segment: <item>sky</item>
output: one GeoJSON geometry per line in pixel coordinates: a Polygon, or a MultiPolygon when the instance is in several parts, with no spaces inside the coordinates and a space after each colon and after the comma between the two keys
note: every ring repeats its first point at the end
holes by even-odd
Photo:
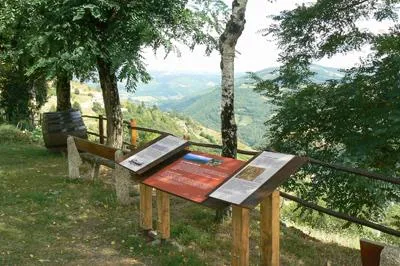
{"type": "MultiPolygon", "coordinates": [[[[298,4],[311,1],[303,0],[283,0],[275,1],[271,3],[266,0],[249,0],[246,12],[246,22],[244,31],[238,41],[236,48],[239,53],[235,59],[235,72],[257,71],[265,68],[279,65],[277,61],[279,53],[279,50],[274,42],[262,36],[258,31],[269,26],[272,20],[268,16],[279,14],[280,10],[293,9],[298,4]]],[[[158,51],[155,56],[153,51],[149,49],[144,51],[144,55],[146,59],[147,67],[148,71],[188,72],[219,72],[220,54],[215,51],[210,56],[206,56],[204,52],[204,47],[198,46],[193,52],[184,47],[179,47],[182,53],[181,58],[171,53],[165,60],[163,51],[158,51]]],[[[325,58],[315,63],[325,66],[341,68],[351,67],[359,62],[359,58],[368,54],[369,50],[366,46],[365,48],[358,52],[353,52],[346,55],[339,55],[329,59],[325,58]]],[[[381,25],[374,22],[364,22],[363,26],[371,28],[375,31],[383,31],[388,25],[384,23],[381,25]]],[[[231,7],[232,0],[224,0],[231,7]]]]}

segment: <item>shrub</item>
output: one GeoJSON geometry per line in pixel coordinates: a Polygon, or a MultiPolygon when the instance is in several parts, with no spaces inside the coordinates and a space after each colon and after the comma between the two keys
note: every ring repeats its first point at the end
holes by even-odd
{"type": "Polygon", "coordinates": [[[80,106],[79,102],[75,101],[76,102],[73,102],[72,108],[75,110],[83,111],[81,109],[81,104],[80,106]]]}
{"type": "Polygon", "coordinates": [[[0,143],[4,144],[5,143],[29,143],[33,142],[32,138],[32,134],[28,131],[22,131],[15,127],[16,126],[6,124],[2,124],[1,126],[0,124],[0,143]]]}
{"type": "Polygon", "coordinates": [[[101,104],[98,102],[93,102],[92,109],[94,112],[100,115],[100,114],[103,115],[105,114],[105,111],[101,104]]]}
{"type": "Polygon", "coordinates": [[[42,127],[40,126],[38,126],[30,132],[31,136],[30,137],[32,142],[38,143],[40,144],[44,144],[42,132],[42,127]]]}

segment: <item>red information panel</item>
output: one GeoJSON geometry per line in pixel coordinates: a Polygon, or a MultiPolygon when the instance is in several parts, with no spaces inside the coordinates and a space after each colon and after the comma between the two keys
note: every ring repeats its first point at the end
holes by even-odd
{"type": "Polygon", "coordinates": [[[144,180],[143,183],[150,186],[195,202],[201,203],[208,198],[208,194],[232,175],[245,163],[239,160],[198,152],[191,152],[144,180]]]}

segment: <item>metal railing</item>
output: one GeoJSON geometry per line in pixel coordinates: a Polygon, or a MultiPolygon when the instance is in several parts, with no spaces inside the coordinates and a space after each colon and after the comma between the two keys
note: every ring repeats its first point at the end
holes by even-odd
{"type": "MultiPolygon", "coordinates": [[[[384,233],[395,236],[400,237],[400,231],[363,219],[329,209],[287,193],[282,191],[279,193],[284,198],[293,201],[302,206],[340,219],[377,230],[384,233]]],[[[349,167],[341,165],[328,163],[311,158],[307,158],[309,164],[313,164],[332,169],[353,174],[380,181],[390,183],[396,185],[400,185],[400,177],[389,177],[362,169],[349,167]]],[[[103,121],[107,119],[102,116],[94,116],[82,115],[83,118],[99,119],[99,134],[87,131],[88,134],[96,136],[100,138],[100,143],[104,144],[104,140],[107,138],[104,134],[103,121]]],[[[163,135],[172,133],[143,127],[136,126],[132,127],[130,122],[124,120],[123,123],[130,129],[163,135]]],[[[216,144],[194,142],[189,140],[190,145],[207,148],[218,149],[222,149],[222,145],[216,144]]],[[[259,154],[259,151],[251,151],[238,149],[236,153],[244,155],[255,155],[259,154]]],[[[124,142],[124,144],[132,145],[132,144],[124,142]]]]}

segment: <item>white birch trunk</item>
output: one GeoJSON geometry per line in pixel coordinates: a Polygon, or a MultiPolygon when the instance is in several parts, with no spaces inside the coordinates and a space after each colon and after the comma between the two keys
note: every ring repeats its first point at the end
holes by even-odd
{"type": "Polygon", "coordinates": [[[245,15],[247,0],[234,0],[232,3],[232,13],[230,18],[223,33],[220,37],[220,41],[219,45],[221,56],[221,66],[220,64],[222,74],[221,91],[221,124],[222,146],[223,144],[222,153],[223,156],[235,158],[237,154],[237,126],[235,121],[234,106],[234,69],[235,49],[237,42],[243,31],[245,23],[245,15]]]}
{"type": "MultiPolygon", "coordinates": [[[[236,158],[237,154],[237,126],[235,121],[234,104],[234,70],[235,48],[238,40],[244,30],[245,20],[245,15],[247,0],[234,0],[232,3],[232,13],[230,18],[223,33],[220,37],[219,43],[219,47],[221,55],[221,61],[220,65],[222,78],[221,83],[221,122],[222,148],[222,156],[236,158]]],[[[230,216],[230,208],[226,208],[228,209],[216,210],[216,221],[220,222],[223,221],[224,217],[230,216]]]]}

